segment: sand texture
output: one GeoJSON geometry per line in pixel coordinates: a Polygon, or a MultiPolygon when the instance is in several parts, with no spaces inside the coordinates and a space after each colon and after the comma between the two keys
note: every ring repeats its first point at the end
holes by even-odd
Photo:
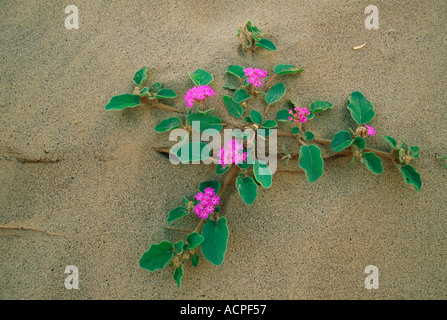
{"type": "MultiPolygon", "coordinates": [[[[76,1],[80,16],[80,30],[67,30],[64,26],[66,1],[8,0],[0,3],[0,225],[29,227],[37,230],[0,229],[0,299],[447,299],[447,202],[446,181],[447,170],[436,162],[435,153],[447,153],[446,32],[447,3],[443,0],[419,1],[373,1],[379,9],[379,30],[366,30],[364,9],[371,1],[340,0],[336,1],[76,1]],[[250,206],[243,203],[234,187],[227,190],[222,214],[227,216],[230,234],[224,265],[217,267],[203,259],[196,270],[188,263],[180,290],[175,286],[171,268],[153,273],[138,267],[138,260],[151,244],[164,240],[179,241],[187,234],[167,228],[167,214],[186,197],[192,197],[202,181],[217,179],[214,165],[175,166],[151,147],[172,145],[167,136],[155,133],[154,126],[172,114],[164,110],[130,109],[120,112],[103,110],[112,96],[133,91],[132,75],[143,66],[149,66],[149,83],[159,81],[180,95],[168,104],[186,110],[182,97],[193,84],[187,75],[200,67],[214,74],[213,88],[219,93],[208,104],[223,121],[232,120],[221,100],[227,66],[234,64],[272,70],[277,63],[293,64],[306,70],[303,74],[282,77],[287,87],[286,97],[306,107],[314,100],[331,101],[335,107],[312,120],[311,129],[320,137],[329,139],[338,131],[355,126],[346,108],[350,93],[359,90],[374,104],[376,116],[372,122],[378,134],[368,139],[369,146],[386,151],[390,149],[380,135],[388,135],[421,147],[421,158],[412,164],[421,173],[423,184],[420,194],[407,184],[391,162],[383,161],[384,173],[375,175],[359,162],[350,167],[347,157],[325,161],[324,174],[316,183],[308,183],[303,175],[275,174],[270,190],[259,189],[257,201],[250,206]],[[253,58],[241,50],[235,29],[249,20],[253,21],[278,47],[278,52],[258,51],[253,58]],[[70,264],[79,267],[79,290],[66,290],[64,268],[70,264]],[[365,290],[365,266],[379,267],[379,290],[365,290]],[[352,48],[367,42],[360,51],[352,48]]],[[[198,217],[190,216],[173,224],[176,228],[194,229],[198,217]]],[[[300,146],[292,138],[281,139],[295,153],[300,146]]],[[[273,119],[283,103],[272,106],[269,113],[273,119]]],[[[263,111],[265,103],[253,107],[263,111]]],[[[291,161],[292,168],[298,168],[296,161],[291,161]]]]}

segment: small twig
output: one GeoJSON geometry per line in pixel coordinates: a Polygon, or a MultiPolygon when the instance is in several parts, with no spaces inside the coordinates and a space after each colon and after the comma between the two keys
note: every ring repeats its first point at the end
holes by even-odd
{"type": "Polygon", "coordinates": [[[34,228],[30,227],[20,226],[16,226],[0,225],[0,229],[17,230],[23,230],[34,231],[44,233],[51,236],[62,236],[59,234],[57,234],[34,228]]]}
{"type": "Polygon", "coordinates": [[[63,159],[57,159],[53,160],[44,158],[34,159],[22,157],[16,157],[16,160],[22,163],[42,163],[46,164],[51,163],[57,163],[61,161],[63,159]]]}
{"type": "Polygon", "coordinates": [[[168,154],[170,153],[170,149],[168,148],[153,147],[154,150],[158,152],[168,154]]]}
{"type": "Polygon", "coordinates": [[[447,156],[441,156],[437,153],[435,153],[435,156],[437,160],[443,167],[447,169],[447,165],[440,160],[444,160],[447,159],[447,156]]]}

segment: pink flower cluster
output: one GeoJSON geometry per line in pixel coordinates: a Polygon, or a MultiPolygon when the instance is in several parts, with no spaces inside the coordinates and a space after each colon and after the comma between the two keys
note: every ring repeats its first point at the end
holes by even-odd
{"type": "Polygon", "coordinates": [[[267,77],[267,71],[256,68],[248,68],[244,69],[244,75],[248,77],[247,82],[248,82],[252,84],[256,87],[261,87],[263,84],[261,80],[261,78],[263,78],[267,77]]]}
{"type": "Polygon", "coordinates": [[[364,126],[367,128],[367,134],[373,136],[371,135],[375,135],[376,134],[376,130],[374,129],[375,128],[367,125],[364,126]]]}
{"type": "Polygon", "coordinates": [[[195,195],[195,199],[199,201],[200,201],[194,208],[194,213],[203,219],[206,219],[210,214],[214,212],[215,208],[215,206],[219,205],[220,201],[220,197],[217,195],[215,195],[215,191],[213,188],[209,187],[204,189],[204,193],[200,192],[195,195]]]}
{"type": "Polygon", "coordinates": [[[216,95],[216,93],[211,87],[204,85],[197,87],[195,86],[189,90],[185,96],[185,100],[186,106],[192,108],[193,104],[196,102],[204,101],[207,97],[212,97],[210,96],[216,95]]]}
{"type": "Polygon", "coordinates": [[[245,152],[240,153],[243,149],[243,145],[237,142],[237,141],[233,139],[229,141],[228,141],[226,145],[227,146],[222,147],[218,155],[219,156],[221,165],[224,166],[229,165],[233,163],[238,164],[244,162],[247,158],[247,153],[245,152]]]}
{"type": "Polygon", "coordinates": [[[294,122],[294,123],[298,124],[298,119],[301,123],[305,123],[307,119],[307,118],[310,114],[309,109],[308,111],[307,107],[301,108],[295,107],[294,110],[298,112],[294,114],[292,110],[289,110],[289,114],[293,115],[289,117],[289,120],[294,122]]]}

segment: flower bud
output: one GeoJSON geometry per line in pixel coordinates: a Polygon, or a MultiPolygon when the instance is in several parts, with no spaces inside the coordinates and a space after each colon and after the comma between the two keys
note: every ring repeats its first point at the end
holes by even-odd
{"type": "Polygon", "coordinates": [[[365,138],[368,134],[368,129],[365,127],[361,126],[359,127],[358,127],[355,133],[355,135],[360,137],[365,138]]]}

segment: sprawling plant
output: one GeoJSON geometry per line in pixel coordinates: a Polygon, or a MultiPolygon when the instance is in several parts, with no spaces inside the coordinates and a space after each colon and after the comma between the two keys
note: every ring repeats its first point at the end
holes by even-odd
{"type": "MultiPolygon", "coordinates": [[[[371,124],[375,116],[374,108],[368,99],[360,92],[353,92],[348,98],[350,103],[347,108],[356,127],[336,132],[331,139],[318,138],[309,128],[315,114],[331,109],[333,105],[326,101],[315,101],[307,107],[298,106],[292,99],[286,100],[284,105],[276,114],[276,118],[272,120],[270,108],[279,104],[286,94],[286,87],[280,78],[300,73],[305,70],[290,64],[276,64],[271,71],[259,69],[254,66],[230,65],[227,70],[227,81],[224,87],[229,92],[222,96],[223,105],[235,119],[233,123],[225,123],[206,106],[208,99],[217,99],[215,90],[211,86],[214,77],[204,69],[199,69],[190,74],[191,88],[184,96],[184,108],[179,109],[163,104],[160,100],[177,98],[177,94],[172,89],[165,89],[159,82],[147,87],[147,66],[134,75],[135,92],[112,97],[105,110],[121,110],[143,105],[152,108],[159,108],[178,114],[162,121],[154,128],[160,135],[180,128],[184,133],[177,144],[170,148],[154,148],[159,152],[169,154],[170,158],[185,163],[196,161],[214,160],[216,176],[225,175],[223,181],[214,180],[201,182],[194,197],[184,197],[179,206],[168,212],[167,224],[192,214],[197,216],[198,226],[176,243],[165,241],[151,245],[138,262],[142,268],[152,271],[165,268],[169,263],[174,269],[174,278],[179,288],[185,264],[189,259],[194,267],[198,265],[201,256],[216,266],[223,263],[229,236],[227,218],[221,215],[220,205],[224,191],[229,186],[235,186],[243,202],[250,205],[256,200],[259,186],[267,189],[271,187],[274,173],[293,172],[303,172],[310,183],[317,181],[324,173],[324,161],[334,156],[346,156],[363,163],[374,175],[383,173],[382,160],[392,161],[402,174],[404,181],[420,192],[422,184],[420,175],[410,163],[420,157],[420,147],[410,145],[383,134],[384,139],[392,149],[388,152],[367,148],[367,140],[376,135],[376,130],[371,124]],[[272,136],[294,138],[297,142],[297,153],[290,153],[284,147],[284,152],[275,155],[289,166],[289,160],[297,159],[296,169],[273,172],[267,163],[254,152],[257,141],[268,141],[272,136]],[[212,136],[222,131],[224,127],[231,128],[233,137],[214,153],[206,142],[189,140],[189,133],[207,133],[212,136]],[[265,106],[263,113],[252,107],[259,106],[263,99],[265,106]],[[333,154],[324,158],[322,148],[330,149],[333,154]],[[281,124],[287,131],[277,131],[281,124]],[[197,112],[193,112],[195,105],[197,112]]],[[[243,48],[253,52],[259,47],[274,51],[277,47],[270,41],[263,37],[264,33],[248,21],[237,33],[243,48]]],[[[446,158],[439,156],[440,161],[446,158]]]]}

